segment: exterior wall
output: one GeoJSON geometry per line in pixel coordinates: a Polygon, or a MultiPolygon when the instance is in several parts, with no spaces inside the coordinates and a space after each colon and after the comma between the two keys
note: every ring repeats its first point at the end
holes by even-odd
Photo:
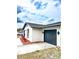
{"type": "Polygon", "coordinates": [[[32,42],[32,28],[28,25],[27,25],[24,30],[25,30],[25,38],[26,38],[30,41],[32,42]],[[29,29],[29,38],[27,38],[27,29],[29,29]]]}
{"type": "Polygon", "coordinates": [[[58,33],[59,30],[60,34],[59,35],[57,34],[57,46],[61,46],[61,29],[59,27],[57,30],[58,33]]]}
{"type": "MultiPolygon", "coordinates": [[[[45,28],[41,31],[44,32],[44,30],[50,30],[57,29],[57,32],[59,31],[60,33],[60,26],[54,26],[56,27],[51,27],[45,28]]],[[[62,35],[59,34],[58,36],[58,32],[57,34],[57,46],[61,46],[61,42],[59,41],[61,41],[61,37],[60,36],[62,35]]],[[[44,40],[44,34],[43,32],[42,36],[43,42],[44,40]]]]}
{"type": "Polygon", "coordinates": [[[43,41],[42,36],[42,29],[38,29],[34,28],[32,30],[32,42],[41,41],[43,41]]]}

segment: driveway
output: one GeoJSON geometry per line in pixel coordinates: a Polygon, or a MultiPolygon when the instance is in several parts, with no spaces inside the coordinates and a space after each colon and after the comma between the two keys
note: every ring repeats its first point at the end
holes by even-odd
{"type": "Polygon", "coordinates": [[[17,55],[19,55],[29,53],[39,50],[41,50],[49,48],[56,47],[56,46],[50,44],[45,42],[41,43],[35,43],[26,45],[18,46],[17,49],[17,55]]]}

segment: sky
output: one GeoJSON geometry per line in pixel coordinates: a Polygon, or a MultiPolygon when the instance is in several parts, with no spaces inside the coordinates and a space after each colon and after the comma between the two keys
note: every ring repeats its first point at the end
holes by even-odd
{"type": "Polygon", "coordinates": [[[28,22],[40,24],[48,24],[58,22],[62,21],[60,20],[61,14],[61,8],[60,3],[61,5],[61,0],[17,0],[17,28],[22,28],[25,22],[28,22]]]}

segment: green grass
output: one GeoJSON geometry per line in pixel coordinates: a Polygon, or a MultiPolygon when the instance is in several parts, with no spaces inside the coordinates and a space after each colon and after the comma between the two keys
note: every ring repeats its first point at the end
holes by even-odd
{"type": "Polygon", "coordinates": [[[58,47],[54,48],[50,48],[42,50],[39,50],[34,52],[21,55],[17,55],[17,59],[60,59],[61,55],[61,49],[58,47]]]}

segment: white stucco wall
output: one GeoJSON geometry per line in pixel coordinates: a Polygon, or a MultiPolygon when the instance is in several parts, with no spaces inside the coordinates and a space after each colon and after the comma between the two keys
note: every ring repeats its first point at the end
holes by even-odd
{"type": "Polygon", "coordinates": [[[41,41],[43,41],[42,36],[42,29],[33,28],[32,29],[30,25],[27,25],[24,30],[25,30],[25,38],[26,38],[32,42],[41,41]],[[27,38],[27,29],[29,29],[29,38],[27,38]]]}
{"type": "MultiPolygon", "coordinates": [[[[46,30],[50,30],[57,29],[57,33],[59,30],[60,33],[60,26],[54,26],[56,27],[52,27],[44,28],[42,32],[44,32],[45,29],[46,30]]],[[[61,35],[59,34],[60,35],[57,34],[57,46],[61,46],[61,35]]],[[[44,41],[44,33],[42,34],[42,38],[44,41]]]]}
{"type": "Polygon", "coordinates": [[[57,34],[57,46],[61,46],[61,29],[59,27],[57,30],[58,33],[59,30],[60,34],[59,35],[57,34]]]}
{"type": "Polygon", "coordinates": [[[42,29],[38,29],[34,28],[32,30],[32,42],[39,41],[43,41],[42,36],[42,29]]]}
{"type": "Polygon", "coordinates": [[[25,38],[26,38],[30,41],[32,42],[32,28],[28,25],[27,25],[24,30],[25,30],[25,38]],[[27,29],[29,29],[29,38],[27,38],[27,29]]]}

